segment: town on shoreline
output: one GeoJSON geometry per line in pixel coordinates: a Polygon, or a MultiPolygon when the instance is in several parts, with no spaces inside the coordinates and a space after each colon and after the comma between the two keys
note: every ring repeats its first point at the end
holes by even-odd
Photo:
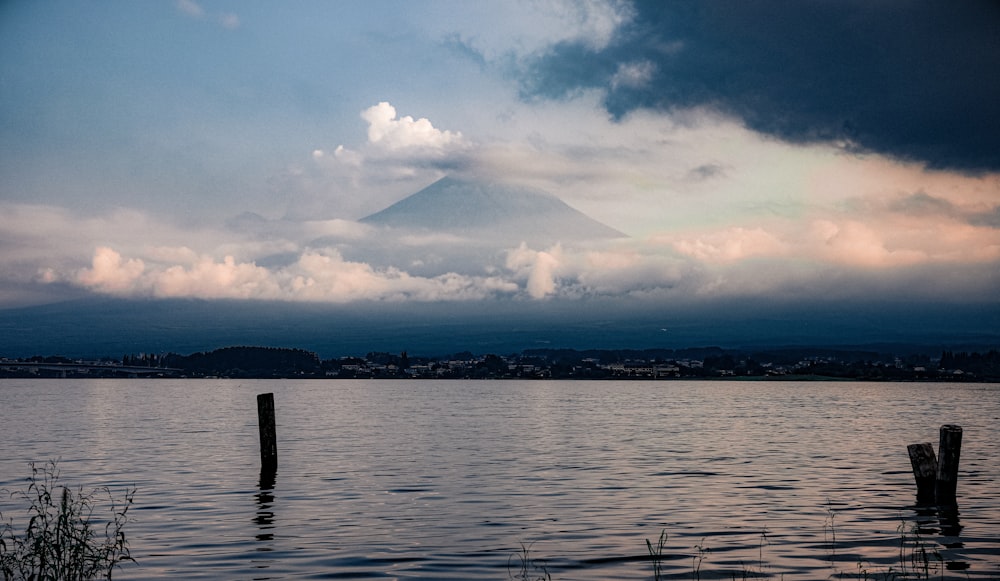
{"type": "Polygon", "coordinates": [[[404,379],[756,379],[768,380],[811,379],[886,381],[953,381],[1000,382],[1000,353],[995,349],[983,353],[943,351],[938,358],[923,354],[899,355],[854,349],[788,348],[750,351],[712,347],[681,349],[609,350],[531,349],[510,355],[457,353],[442,357],[416,357],[403,353],[371,352],[365,356],[322,359],[315,353],[300,349],[239,346],[188,355],[131,353],[118,359],[76,360],[58,356],[38,356],[16,359],[0,358],[0,377],[88,378],[93,377],[235,378],[404,379]]]}

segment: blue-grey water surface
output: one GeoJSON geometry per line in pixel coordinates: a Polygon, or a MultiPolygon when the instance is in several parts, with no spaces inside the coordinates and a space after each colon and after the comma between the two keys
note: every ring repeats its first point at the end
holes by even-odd
{"type": "MultiPolygon", "coordinates": [[[[138,488],[126,533],[136,562],[116,571],[115,579],[506,579],[521,575],[522,543],[534,561],[525,572],[564,580],[653,579],[646,543],[667,532],[662,564],[664,578],[741,578],[758,575],[789,580],[824,579],[840,573],[863,578],[911,567],[912,542],[927,549],[931,567],[940,566],[946,578],[1000,579],[1000,384],[761,382],[384,381],[88,380],[0,380],[0,488],[17,489],[30,472],[29,463],[59,458],[63,481],[75,485],[138,488]],[[914,509],[915,489],[905,445],[937,439],[940,424],[963,426],[958,519],[914,509]],[[256,394],[274,392],[280,465],[273,484],[260,483],[256,394]],[[900,557],[903,536],[911,542],[900,557]]],[[[0,496],[4,518],[24,523],[16,503],[6,494],[0,496]]]]}

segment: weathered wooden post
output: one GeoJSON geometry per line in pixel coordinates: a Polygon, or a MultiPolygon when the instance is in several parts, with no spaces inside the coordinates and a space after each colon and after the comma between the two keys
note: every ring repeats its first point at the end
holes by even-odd
{"type": "Polygon", "coordinates": [[[938,464],[933,447],[931,443],[921,443],[919,444],[911,444],[907,446],[913,472],[917,486],[917,504],[933,504],[935,500],[935,492],[938,464]]]}
{"type": "Polygon", "coordinates": [[[261,475],[276,473],[277,465],[277,449],[275,423],[275,410],[273,393],[266,393],[257,395],[261,464],[261,475]]]}
{"type": "Polygon", "coordinates": [[[945,424],[940,427],[940,439],[938,451],[938,464],[935,490],[936,502],[939,506],[946,505],[950,506],[957,504],[956,498],[958,471],[962,437],[962,429],[959,425],[945,424]]]}

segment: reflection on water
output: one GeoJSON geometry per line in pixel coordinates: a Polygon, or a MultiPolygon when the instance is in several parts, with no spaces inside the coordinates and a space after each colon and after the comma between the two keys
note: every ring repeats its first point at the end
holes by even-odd
{"type": "MultiPolygon", "coordinates": [[[[276,482],[276,470],[265,468],[261,469],[258,485],[258,490],[254,495],[256,506],[256,513],[253,519],[258,531],[255,536],[256,544],[253,550],[258,553],[264,553],[253,558],[253,568],[262,570],[271,568],[274,560],[268,554],[274,551],[273,543],[274,539],[275,515],[273,509],[275,498],[273,493],[276,482]]],[[[271,578],[255,573],[254,580],[266,580],[271,578]]]]}
{"type": "MultiPolygon", "coordinates": [[[[938,519],[941,525],[940,534],[945,536],[959,538],[962,528],[959,517],[959,511],[957,506],[949,506],[947,507],[941,507],[938,511],[938,519]]],[[[961,542],[956,542],[952,548],[957,548],[961,546],[961,542]]]]}
{"type": "MultiPolygon", "coordinates": [[[[945,549],[959,550],[965,548],[961,536],[960,512],[956,505],[937,506],[929,505],[919,505],[913,509],[913,515],[909,520],[909,531],[903,531],[903,538],[907,539],[907,532],[911,535],[909,540],[918,550],[918,556],[920,549],[925,549],[930,543],[925,539],[936,539],[936,544],[945,549]]],[[[944,563],[946,570],[963,571],[969,568],[970,564],[962,559],[954,558],[946,560],[944,555],[938,550],[932,546],[930,550],[932,557],[944,563]]],[[[955,550],[954,555],[961,554],[955,550]]]]}
{"type": "MultiPolygon", "coordinates": [[[[276,471],[262,469],[258,485],[259,491],[254,495],[257,505],[257,513],[253,520],[260,530],[256,537],[257,541],[273,541],[273,535],[270,531],[274,528],[274,513],[272,509],[274,502],[273,492],[276,479],[276,471]]],[[[264,552],[272,549],[267,546],[261,546],[256,549],[264,552]]]]}
{"type": "MultiPolygon", "coordinates": [[[[505,579],[524,542],[555,580],[651,579],[652,572],[646,542],[668,533],[660,566],[665,578],[711,578],[766,576],[793,581],[867,572],[872,579],[901,566],[914,571],[923,557],[945,570],[933,578],[992,579],[1000,577],[1000,386],[866,383],[380,381],[8,380],[0,381],[0,487],[16,488],[30,461],[60,458],[64,480],[117,488],[136,485],[135,518],[126,531],[137,563],[115,573],[116,578],[256,579],[317,578],[505,579]],[[947,422],[964,426],[958,497],[961,512],[914,504],[916,490],[906,448],[947,422]],[[258,473],[258,430],[255,395],[273,391],[278,412],[282,473],[258,473]]],[[[10,498],[0,494],[0,510],[8,515],[10,498]]]]}

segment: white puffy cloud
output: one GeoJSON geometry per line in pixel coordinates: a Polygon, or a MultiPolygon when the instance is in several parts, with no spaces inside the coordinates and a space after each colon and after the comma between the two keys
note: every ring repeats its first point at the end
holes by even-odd
{"type": "Polygon", "coordinates": [[[288,289],[295,296],[303,300],[341,302],[357,300],[406,300],[427,301],[484,299],[499,294],[509,294],[517,290],[515,285],[495,277],[472,277],[450,272],[433,278],[413,276],[396,268],[377,270],[367,264],[344,260],[337,251],[312,252],[304,253],[286,275],[292,277],[288,289]]]}
{"type": "Polygon", "coordinates": [[[519,277],[525,279],[525,289],[531,298],[540,299],[556,293],[558,288],[557,279],[561,263],[562,248],[558,245],[546,251],[537,251],[529,249],[523,242],[519,247],[508,252],[506,263],[507,268],[517,273],[519,277]]]}
{"type": "Polygon", "coordinates": [[[146,281],[147,289],[153,296],[162,297],[234,298],[243,299],[261,298],[266,299],[280,298],[279,290],[267,270],[252,263],[237,263],[233,257],[226,255],[220,263],[208,257],[203,257],[190,267],[175,265],[149,274],[146,281]]]}
{"type": "Polygon", "coordinates": [[[134,259],[125,259],[117,252],[110,248],[104,247],[98,247],[95,252],[91,267],[80,272],[77,281],[83,286],[101,293],[127,296],[133,294],[139,281],[145,270],[145,266],[142,260],[134,259]]]}
{"type": "Polygon", "coordinates": [[[612,297],[668,297],[683,298],[697,292],[707,284],[704,271],[691,259],[641,241],[630,240],[609,242],[596,246],[570,247],[559,244],[543,250],[535,250],[524,244],[507,252],[505,267],[531,299],[557,298],[612,297]]]}
{"type": "MultiPolygon", "coordinates": [[[[247,299],[345,303],[355,301],[417,301],[478,300],[517,293],[517,283],[495,276],[471,276],[450,272],[431,277],[414,276],[395,267],[378,269],[366,263],[345,260],[336,249],[310,250],[303,251],[294,263],[282,267],[266,268],[251,262],[242,262],[229,255],[217,260],[209,256],[200,256],[188,264],[149,263],[137,258],[125,258],[113,248],[101,247],[95,251],[91,266],[80,271],[70,282],[97,293],[121,296],[138,296],[164,298],[247,299]]],[[[179,254],[177,258],[191,258],[179,254]]]]}
{"type": "Polygon", "coordinates": [[[412,119],[411,115],[397,118],[396,109],[389,103],[383,101],[363,111],[360,117],[368,122],[368,142],[391,151],[410,148],[431,148],[439,150],[462,140],[461,134],[435,128],[427,118],[412,119]]]}

